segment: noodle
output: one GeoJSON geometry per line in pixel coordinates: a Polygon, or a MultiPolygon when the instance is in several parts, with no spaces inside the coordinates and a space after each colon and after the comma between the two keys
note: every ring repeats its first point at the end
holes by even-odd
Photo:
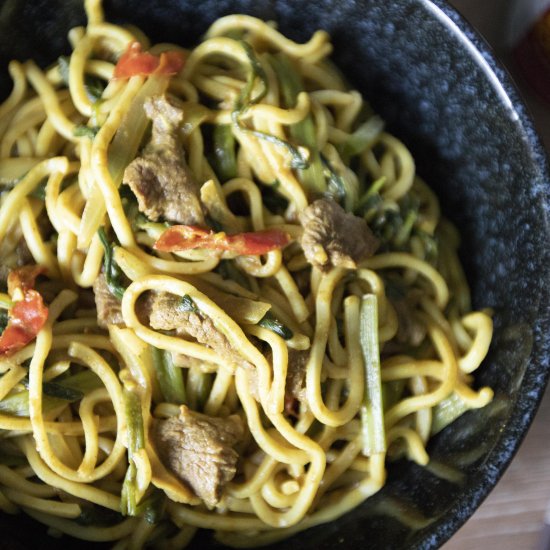
{"type": "Polygon", "coordinates": [[[105,23],[100,0],[85,0],[89,24],[69,32],[72,53],[44,71],[33,62],[9,64],[14,89],[0,107],[0,321],[4,326],[0,342],[0,508],[7,513],[25,512],[54,531],[90,541],[110,541],[118,548],[183,548],[200,528],[213,530],[218,541],[238,548],[272,543],[307,528],[336,519],[368,498],[385,484],[385,461],[403,455],[426,467],[429,438],[468,409],[484,407],[493,397],[491,388],[472,389],[472,374],[482,363],[491,345],[492,321],[488,311],[471,311],[469,291],[457,254],[458,232],[441,216],[437,197],[415,173],[414,158],[327,60],[332,48],[328,34],[319,30],[303,45],[286,38],[272,24],[244,15],[231,15],[215,21],[200,44],[188,51],[168,43],[151,46],[141,30],[105,23]],[[201,455],[198,480],[172,457],[200,455],[202,443],[188,443],[191,418],[203,427],[205,440],[225,426],[212,448],[225,471],[201,455]],[[328,228],[331,213],[365,232],[335,235],[329,243],[307,244],[328,228]],[[132,183],[131,169],[139,162],[155,162],[154,154],[165,160],[153,169],[141,164],[141,177],[152,171],[159,189],[132,183]],[[175,204],[160,170],[174,161],[182,179],[175,204]],[[32,303],[35,327],[16,332],[17,310],[32,303]],[[191,247],[161,245],[182,228],[201,244],[191,247]],[[370,253],[352,254],[369,234],[370,253]],[[197,221],[175,221],[183,209],[197,221]],[[174,144],[182,149],[179,159],[168,156],[174,144]],[[177,426],[182,439],[174,440],[168,426],[177,426]],[[213,495],[203,496],[204,484],[216,487],[213,495]],[[154,68],[135,70],[136,61],[154,68]]]}

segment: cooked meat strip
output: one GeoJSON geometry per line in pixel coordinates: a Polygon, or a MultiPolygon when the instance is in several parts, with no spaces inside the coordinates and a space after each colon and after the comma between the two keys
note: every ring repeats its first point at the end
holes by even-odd
{"type": "Polygon", "coordinates": [[[365,220],[345,211],[334,201],[330,199],[319,199],[307,207],[300,215],[300,221],[304,229],[301,243],[306,259],[313,265],[325,270],[335,267],[355,268],[359,262],[373,255],[379,244],[377,239],[372,233],[365,220]]]}
{"type": "Polygon", "coordinates": [[[139,210],[155,222],[161,218],[170,222],[189,225],[204,225],[205,221],[199,197],[199,188],[185,160],[183,149],[178,138],[179,127],[183,121],[184,115],[183,109],[172,99],[164,95],[150,98],[143,104],[147,115],[152,121],[152,137],[140,156],[130,163],[124,173],[123,182],[130,186],[137,198],[139,210]]]}
{"type": "Polygon", "coordinates": [[[155,420],[152,425],[154,446],[163,464],[182,481],[190,486],[196,494],[210,507],[214,507],[220,500],[223,488],[235,475],[238,454],[232,447],[243,438],[244,430],[241,419],[236,414],[226,418],[213,417],[192,411],[183,404],[179,415],[163,420],[155,420]]]}
{"type": "Polygon", "coordinates": [[[97,316],[98,324],[101,328],[108,329],[109,325],[125,326],[121,310],[121,302],[110,292],[106,281],[105,276],[102,272],[94,282],[93,287],[94,294],[97,311],[97,316]]]}
{"type": "Polygon", "coordinates": [[[223,333],[217,329],[211,318],[198,311],[186,311],[181,306],[181,298],[167,292],[155,292],[150,295],[147,302],[147,307],[149,311],[149,323],[152,328],[158,330],[175,330],[179,336],[190,336],[199,342],[212,348],[222,357],[227,358],[229,362],[236,365],[249,366],[249,364],[231,344],[223,333]]]}

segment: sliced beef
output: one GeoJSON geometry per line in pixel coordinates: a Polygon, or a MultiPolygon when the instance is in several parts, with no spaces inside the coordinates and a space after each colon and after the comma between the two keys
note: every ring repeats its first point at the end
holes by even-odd
{"type": "Polygon", "coordinates": [[[165,420],[155,420],[152,427],[154,445],[159,456],[164,465],[183,482],[189,485],[208,507],[214,507],[220,500],[223,488],[235,475],[238,455],[233,446],[244,437],[244,429],[240,417],[234,415],[227,418],[218,418],[191,411],[185,406],[181,406],[179,415],[165,420]]]}
{"type": "Polygon", "coordinates": [[[306,372],[306,368],[309,357],[309,350],[305,351],[301,351],[289,349],[288,354],[288,362],[285,393],[285,414],[292,416],[297,416],[299,412],[299,402],[306,401],[306,391],[305,386],[306,372]]]}
{"type": "Polygon", "coordinates": [[[305,388],[306,368],[309,357],[309,350],[301,351],[290,349],[288,351],[288,363],[286,383],[285,393],[287,396],[295,398],[302,402],[305,398],[305,388]]]}
{"type": "Polygon", "coordinates": [[[198,311],[189,311],[182,308],[182,299],[167,292],[157,292],[149,296],[147,307],[149,311],[149,324],[153,329],[170,331],[175,330],[178,335],[191,337],[215,350],[222,357],[227,358],[230,363],[243,366],[249,366],[238,350],[234,349],[224,334],[216,328],[211,318],[198,311]]]}
{"type": "Polygon", "coordinates": [[[313,265],[323,270],[327,270],[333,267],[355,268],[359,262],[373,255],[379,244],[377,239],[372,233],[365,220],[343,210],[335,201],[328,199],[319,199],[307,207],[300,215],[300,221],[304,229],[301,243],[306,259],[313,265]]]}
{"type": "Polygon", "coordinates": [[[97,315],[98,324],[101,328],[108,329],[109,325],[125,326],[121,310],[121,302],[110,292],[106,281],[105,276],[102,272],[94,282],[93,286],[97,315]]]}
{"type": "Polygon", "coordinates": [[[160,219],[180,224],[193,225],[205,225],[204,217],[199,197],[199,187],[192,175],[184,157],[184,153],[178,137],[179,127],[183,123],[184,111],[174,100],[164,96],[157,96],[148,99],[144,106],[147,115],[152,121],[152,137],[142,154],[129,164],[124,173],[123,182],[130,186],[137,198],[139,210],[154,222],[160,219]]]}

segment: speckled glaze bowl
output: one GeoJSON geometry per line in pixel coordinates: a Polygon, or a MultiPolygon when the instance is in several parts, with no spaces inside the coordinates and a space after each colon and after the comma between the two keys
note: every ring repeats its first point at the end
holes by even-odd
{"type": "MultiPolygon", "coordinates": [[[[277,546],[289,550],[348,548],[391,549],[429,549],[439,547],[465,522],[496,483],[511,460],[531,422],[550,373],[549,356],[549,181],[545,156],[528,115],[506,73],[494,59],[487,46],[450,6],[439,0],[318,0],[307,2],[288,0],[160,0],[154,3],[135,0],[105,0],[106,14],[114,21],[129,21],[141,27],[155,40],[172,41],[192,46],[216,17],[237,11],[277,21],[281,29],[294,39],[305,40],[319,27],[331,32],[335,47],[334,60],[388,123],[389,129],[411,148],[420,173],[439,194],[445,215],[457,223],[463,238],[462,254],[476,307],[494,308],[495,336],[488,359],[478,373],[475,384],[494,387],[495,401],[485,409],[469,412],[430,442],[431,468],[425,469],[404,461],[389,466],[388,483],[380,493],[336,522],[309,530],[277,546]]],[[[0,91],[4,96],[10,87],[4,70],[9,58],[35,58],[44,65],[68,50],[67,29],[85,21],[81,0],[3,0],[0,4],[0,67],[4,68],[0,91]]],[[[2,548],[95,548],[99,545],[45,537],[45,530],[24,516],[0,516],[2,548]]],[[[207,534],[202,534],[192,543],[194,548],[217,547],[207,534]]]]}

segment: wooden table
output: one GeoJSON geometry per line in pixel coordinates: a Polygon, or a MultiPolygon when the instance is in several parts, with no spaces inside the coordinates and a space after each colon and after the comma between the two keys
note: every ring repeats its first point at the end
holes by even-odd
{"type": "MultiPolygon", "coordinates": [[[[486,500],[472,517],[443,548],[443,550],[549,550],[540,546],[544,515],[550,503],[550,390],[547,391],[535,420],[519,451],[501,480],[486,500]]],[[[505,47],[507,39],[500,33],[507,28],[505,18],[511,2],[500,0],[450,0],[452,4],[476,27],[495,48],[496,52],[506,61],[507,57],[505,47]]],[[[545,104],[532,94],[519,77],[515,75],[518,84],[534,116],[535,122],[543,138],[546,148],[550,152],[550,105],[545,104]]]]}

